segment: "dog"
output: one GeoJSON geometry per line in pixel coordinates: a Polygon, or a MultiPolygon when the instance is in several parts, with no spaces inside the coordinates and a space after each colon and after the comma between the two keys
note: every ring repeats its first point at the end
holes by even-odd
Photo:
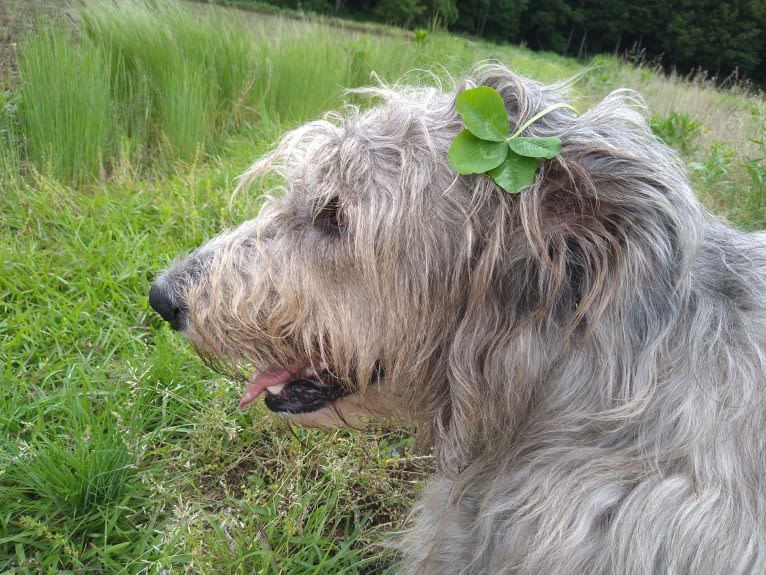
{"type": "Polygon", "coordinates": [[[435,455],[436,472],[425,485],[397,544],[402,574],[764,574],[766,565],[766,235],[741,233],[709,214],[694,195],[680,159],[648,128],[639,96],[619,90],[580,115],[557,105],[567,101],[567,84],[545,85],[519,76],[497,63],[474,68],[454,91],[420,87],[380,87],[362,90],[376,105],[330,115],[285,134],[274,150],[244,173],[241,190],[269,181],[270,193],[258,217],[216,237],[172,265],[152,284],[149,303],[207,359],[232,373],[255,368],[244,387],[241,407],[262,396],[268,408],[301,425],[359,427],[371,419],[405,419],[435,455]],[[511,131],[548,107],[556,108],[527,127],[525,135],[560,138],[561,153],[539,163],[531,184],[517,194],[506,194],[488,174],[458,175],[448,162],[448,149],[464,125],[455,105],[458,94],[474,86],[490,86],[503,97],[511,131]]]}

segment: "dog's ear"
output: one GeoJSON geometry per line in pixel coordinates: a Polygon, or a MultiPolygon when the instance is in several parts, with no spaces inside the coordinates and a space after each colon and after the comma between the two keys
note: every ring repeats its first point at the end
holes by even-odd
{"type": "Polygon", "coordinates": [[[692,218],[684,217],[689,205],[682,191],[671,188],[667,180],[653,174],[639,157],[618,156],[603,148],[582,154],[571,150],[541,166],[533,184],[517,195],[508,195],[484,175],[475,177],[466,192],[474,202],[472,225],[481,241],[476,244],[466,284],[465,309],[460,318],[451,349],[449,366],[450,404],[442,418],[442,426],[450,429],[452,458],[458,463],[469,460],[475,440],[481,442],[482,430],[491,421],[522,421],[533,395],[560,354],[592,344],[601,350],[610,350],[610,338],[630,325],[628,336],[638,348],[654,338],[671,319],[683,277],[688,274],[697,241],[692,218]]]}
{"type": "Polygon", "coordinates": [[[599,189],[583,165],[561,158],[549,163],[541,169],[537,182],[520,197],[518,203],[518,224],[529,246],[528,274],[537,278],[535,306],[529,308],[530,320],[551,315],[568,332],[597,322],[609,303],[617,288],[625,250],[630,243],[631,223],[624,207],[613,202],[614,194],[604,187],[599,189]]]}
{"type": "MultiPolygon", "coordinates": [[[[554,314],[569,336],[578,327],[590,332],[609,308],[637,317],[650,316],[658,320],[665,299],[675,294],[695,255],[699,239],[694,216],[686,212],[692,208],[683,191],[673,187],[638,156],[619,155],[608,149],[597,149],[586,153],[566,153],[547,164],[541,172],[535,185],[520,201],[521,224],[532,247],[533,263],[544,280],[539,315],[554,314]]],[[[647,140],[647,145],[658,145],[656,141],[647,140]]],[[[606,321],[620,321],[613,317],[606,321]]]]}

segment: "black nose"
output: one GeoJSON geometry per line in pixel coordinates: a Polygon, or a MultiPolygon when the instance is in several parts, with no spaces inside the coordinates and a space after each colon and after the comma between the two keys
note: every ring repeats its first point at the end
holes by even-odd
{"type": "Polygon", "coordinates": [[[185,327],[187,307],[182,303],[175,301],[170,292],[164,285],[163,279],[161,278],[154,282],[150,290],[149,297],[149,302],[151,306],[163,319],[167,321],[174,330],[179,331],[185,327]]]}

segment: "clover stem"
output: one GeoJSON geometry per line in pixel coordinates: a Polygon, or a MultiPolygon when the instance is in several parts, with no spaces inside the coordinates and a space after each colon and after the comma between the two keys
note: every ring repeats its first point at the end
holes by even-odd
{"type": "Polygon", "coordinates": [[[507,140],[510,140],[518,136],[532,124],[544,116],[553,111],[560,108],[567,108],[576,114],[577,113],[574,107],[566,103],[560,102],[559,103],[553,104],[547,107],[543,110],[535,115],[527,121],[512,134],[507,140]]]}

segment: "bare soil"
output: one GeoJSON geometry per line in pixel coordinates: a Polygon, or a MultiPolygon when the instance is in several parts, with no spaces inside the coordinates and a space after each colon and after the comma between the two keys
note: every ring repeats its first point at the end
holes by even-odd
{"type": "Polygon", "coordinates": [[[15,84],[17,78],[16,57],[16,49],[25,34],[32,30],[38,16],[46,18],[55,16],[63,13],[67,4],[66,0],[0,0],[0,89],[6,88],[15,84]]]}

